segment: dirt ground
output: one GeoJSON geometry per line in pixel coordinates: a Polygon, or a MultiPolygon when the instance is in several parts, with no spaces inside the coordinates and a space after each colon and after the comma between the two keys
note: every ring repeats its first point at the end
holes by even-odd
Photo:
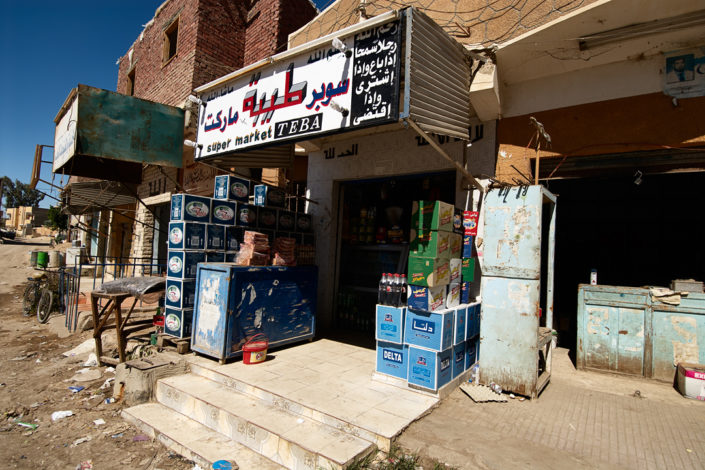
{"type": "Polygon", "coordinates": [[[27,267],[30,250],[42,247],[49,248],[45,240],[32,239],[0,244],[0,258],[2,265],[0,272],[0,468],[65,469],[84,468],[107,469],[121,468],[138,469],[192,469],[194,464],[169,451],[158,442],[153,442],[137,429],[121,419],[121,403],[105,403],[105,398],[112,396],[112,386],[101,389],[106,380],[114,376],[107,367],[88,367],[86,373],[79,374],[87,355],[67,357],[62,354],[92,337],[89,331],[67,336],[63,317],[53,317],[48,324],[40,325],[35,316],[24,317],[22,313],[22,294],[25,280],[33,269],[27,267]],[[52,412],[72,411],[72,416],[52,421],[52,412]],[[84,386],[83,390],[73,393],[70,386],[84,386]],[[105,424],[95,424],[101,418],[105,424]],[[91,465],[80,465],[90,461],[91,465]]]}

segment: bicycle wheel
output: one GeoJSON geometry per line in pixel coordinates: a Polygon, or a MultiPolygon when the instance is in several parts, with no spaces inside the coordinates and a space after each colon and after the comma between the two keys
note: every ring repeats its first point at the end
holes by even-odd
{"type": "Polygon", "coordinates": [[[38,302],[39,298],[39,293],[37,284],[31,281],[26,287],[23,294],[23,312],[24,316],[29,316],[34,310],[38,302]]]}
{"type": "Polygon", "coordinates": [[[42,291],[41,296],[37,305],[37,318],[40,323],[46,323],[50,315],[52,309],[53,303],[53,294],[50,290],[46,289],[42,291]]]}

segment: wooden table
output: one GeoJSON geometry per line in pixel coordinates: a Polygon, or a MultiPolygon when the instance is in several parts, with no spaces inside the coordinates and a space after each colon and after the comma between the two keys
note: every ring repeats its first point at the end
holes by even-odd
{"type": "Polygon", "coordinates": [[[127,341],[127,336],[131,333],[142,330],[153,324],[152,318],[133,321],[128,324],[131,316],[139,299],[131,294],[124,292],[115,293],[95,292],[90,293],[91,299],[91,307],[94,325],[94,330],[93,334],[96,347],[96,355],[100,363],[105,363],[114,364],[117,362],[112,358],[102,356],[102,332],[111,328],[111,326],[105,326],[113,313],[115,314],[115,326],[117,337],[118,350],[120,363],[126,361],[126,354],[125,349],[127,341]],[[131,297],[134,299],[130,308],[123,318],[122,302],[131,297]],[[107,299],[106,304],[99,309],[98,303],[100,299],[107,299]]]}

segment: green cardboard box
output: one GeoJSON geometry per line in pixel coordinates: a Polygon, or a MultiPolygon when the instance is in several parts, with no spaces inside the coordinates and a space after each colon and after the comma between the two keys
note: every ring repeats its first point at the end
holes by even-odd
{"type": "Polygon", "coordinates": [[[408,284],[420,286],[431,287],[443,286],[449,284],[450,280],[449,260],[441,258],[433,258],[414,256],[409,256],[408,267],[408,284]]]}
{"type": "Polygon", "coordinates": [[[412,211],[411,215],[412,223],[412,228],[420,229],[433,230],[452,232],[453,228],[454,206],[450,204],[439,201],[414,201],[412,205],[412,211]]]}
{"type": "Polygon", "coordinates": [[[446,259],[450,258],[450,236],[455,234],[443,231],[416,229],[410,229],[410,249],[412,254],[419,257],[440,258],[446,259]]]}
{"type": "Polygon", "coordinates": [[[475,262],[475,258],[462,258],[461,272],[462,282],[474,282],[475,262]]]}

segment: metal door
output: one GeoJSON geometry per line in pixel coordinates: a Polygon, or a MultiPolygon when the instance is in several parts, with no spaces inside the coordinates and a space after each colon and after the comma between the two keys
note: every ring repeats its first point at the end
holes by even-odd
{"type": "MultiPolygon", "coordinates": [[[[547,257],[547,270],[546,327],[551,328],[552,297],[553,243],[555,224],[555,197],[541,186],[493,189],[488,192],[484,202],[484,221],[482,281],[482,295],[480,343],[480,379],[482,383],[496,382],[506,390],[533,397],[539,393],[539,331],[541,311],[541,275],[542,255],[547,257]],[[551,210],[547,230],[542,227],[544,203],[548,203],[551,210]],[[547,253],[542,253],[542,236],[548,236],[547,253]]],[[[550,361],[548,359],[545,372],[550,374],[550,361]]],[[[542,384],[546,383],[548,376],[544,376],[542,384]]]]}

